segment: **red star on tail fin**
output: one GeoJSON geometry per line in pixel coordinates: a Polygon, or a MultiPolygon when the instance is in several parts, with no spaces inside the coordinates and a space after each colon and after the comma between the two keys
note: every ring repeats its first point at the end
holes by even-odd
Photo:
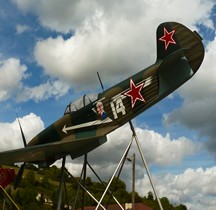
{"type": "Polygon", "coordinates": [[[176,44],[175,39],[174,41],[173,36],[175,32],[175,30],[173,30],[170,32],[169,33],[165,27],[164,29],[164,34],[159,40],[164,42],[165,43],[165,47],[166,51],[167,49],[170,43],[171,44],[176,44]]]}

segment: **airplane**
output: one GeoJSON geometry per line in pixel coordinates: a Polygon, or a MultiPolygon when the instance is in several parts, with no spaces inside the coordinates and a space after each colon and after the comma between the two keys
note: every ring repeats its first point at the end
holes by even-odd
{"type": "Polygon", "coordinates": [[[63,116],[37,135],[27,144],[20,123],[19,123],[25,148],[23,148],[6,151],[0,153],[0,164],[13,164],[19,162],[24,162],[20,170],[20,177],[24,169],[25,163],[31,163],[36,164],[40,167],[48,167],[56,161],[69,155],[74,159],[88,153],[103,144],[107,141],[107,135],[131,120],[170,94],[193,76],[199,68],[204,58],[204,48],[201,36],[195,31],[193,32],[182,24],[175,22],[164,22],[158,26],[156,34],[157,42],[157,58],[154,64],[136,73],[130,77],[108,89],[98,94],[86,94],[76,101],[69,104],[66,108],[63,116]]]}

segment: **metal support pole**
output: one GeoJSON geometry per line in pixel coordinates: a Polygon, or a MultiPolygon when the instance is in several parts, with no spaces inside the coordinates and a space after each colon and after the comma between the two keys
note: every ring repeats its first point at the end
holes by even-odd
{"type": "Polygon", "coordinates": [[[66,180],[64,178],[64,189],[65,195],[67,206],[67,210],[69,210],[69,204],[67,192],[66,185],[66,180]]]}
{"type": "MultiPolygon", "coordinates": [[[[78,185],[77,191],[74,202],[73,207],[72,209],[75,210],[77,201],[80,188],[80,185],[78,185]]],[[[81,174],[79,180],[80,183],[84,172],[84,163],[82,169],[81,174]]],[[[68,172],[67,169],[66,171],[68,172]]],[[[69,173],[69,175],[70,175],[70,174],[69,173]]]]}
{"type": "Polygon", "coordinates": [[[139,151],[143,162],[145,168],[149,179],[156,198],[158,202],[160,209],[160,210],[164,210],[163,209],[162,205],[158,196],[153,182],[152,179],[150,172],[148,168],[147,162],[146,162],[143,151],[141,150],[141,146],[138,140],[138,138],[136,134],[135,130],[131,121],[129,121],[131,129],[137,145],[139,151]]]}
{"type": "Polygon", "coordinates": [[[132,185],[133,183],[132,188],[132,209],[134,210],[135,208],[135,152],[133,155],[132,168],[133,173],[132,171],[133,182],[132,185]]]}
{"type": "MultiPolygon", "coordinates": [[[[84,167],[83,182],[83,186],[86,187],[86,177],[87,163],[87,154],[85,154],[84,157],[84,167]]],[[[84,210],[85,206],[85,191],[83,188],[82,199],[83,202],[82,203],[82,210],[84,210]]]]}
{"type": "Polygon", "coordinates": [[[113,189],[112,190],[111,192],[110,190],[110,194],[109,199],[106,206],[106,209],[108,209],[108,206],[110,202],[111,196],[112,196],[115,189],[118,181],[119,179],[119,177],[121,173],[123,167],[129,151],[130,149],[129,147],[129,149],[126,153],[122,161],[120,168],[118,170],[117,177],[115,174],[116,178],[113,189]]]}
{"type": "Polygon", "coordinates": [[[132,139],[128,145],[120,161],[113,174],[108,184],[107,185],[107,186],[101,198],[98,203],[98,204],[95,209],[96,210],[100,207],[99,206],[101,203],[111,184],[115,176],[115,175],[122,164],[123,160],[125,160],[127,154],[130,148],[133,141],[133,137],[132,139]]]}
{"type": "MultiPolygon", "coordinates": [[[[87,164],[98,179],[105,188],[106,188],[106,186],[102,180],[100,178],[96,172],[88,162],[87,160],[87,164]]],[[[118,201],[113,195],[111,191],[110,193],[112,197],[121,209],[124,210],[124,209],[120,203],[118,201]]]]}
{"type": "MultiPolygon", "coordinates": [[[[95,202],[99,203],[99,201],[85,188],[81,183],[77,181],[75,177],[65,168],[66,171],[73,179],[81,188],[85,190],[85,191],[95,202]]],[[[101,205],[100,203],[100,207],[105,210],[107,210],[101,205]]]]}
{"type": "Polygon", "coordinates": [[[132,153],[134,154],[130,157],[126,159],[129,161],[132,161],[132,210],[136,209],[135,208],[135,153],[132,153]]]}
{"type": "Polygon", "coordinates": [[[64,179],[64,173],[65,163],[66,157],[63,157],[62,160],[61,172],[60,181],[58,193],[58,197],[57,210],[60,210],[61,209],[62,195],[62,186],[64,179]]]}

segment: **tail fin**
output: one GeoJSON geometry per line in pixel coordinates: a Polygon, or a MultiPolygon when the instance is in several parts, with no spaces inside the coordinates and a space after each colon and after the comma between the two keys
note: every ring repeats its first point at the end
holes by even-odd
{"type": "Polygon", "coordinates": [[[168,56],[175,53],[177,51],[182,51],[193,71],[196,72],[200,66],[204,57],[204,48],[202,43],[202,39],[197,32],[193,32],[189,29],[183,25],[175,22],[167,22],[160,24],[157,29],[157,61],[162,60],[163,60],[168,56]]]}

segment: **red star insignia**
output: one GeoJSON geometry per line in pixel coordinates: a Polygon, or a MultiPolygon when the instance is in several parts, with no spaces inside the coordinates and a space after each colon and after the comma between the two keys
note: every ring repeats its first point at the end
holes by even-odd
{"type": "Polygon", "coordinates": [[[143,82],[140,84],[136,86],[133,81],[134,80],[130,79],[130,90],[124,93],[124,95],[125,95],[131,98],[131,100],[132,108],[133,108],[137,100],[139,100],[145,102],[145,99],[143,97],[140,92],[142,89],[144,85],[144,82],[143,82]]]}
{"type": "Polygon", "coordinates": [[[165,45],[165,47],[166,51],[170,43],[172,44],[176,44],[175,39],[174,41],[173,36],[175,32],[175,30],[173,30],[170,32],[167,31],[165,27],[164,30],[164,35],[158,40],[163,41],[164,41],[165,45]]]}

